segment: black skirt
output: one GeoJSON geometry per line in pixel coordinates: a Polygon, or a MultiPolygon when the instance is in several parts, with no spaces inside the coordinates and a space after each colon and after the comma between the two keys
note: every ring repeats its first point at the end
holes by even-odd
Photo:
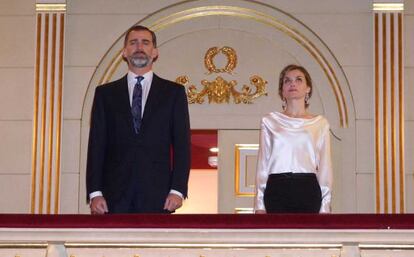
{"type": "Polygon", "coordinates": [[[313,173],[281,173],[279,174],[272,174],[269,176],[264,194],[264,202],[267,213],[319,213],[321,205],[321,190],[315,174],[313,173]]]}

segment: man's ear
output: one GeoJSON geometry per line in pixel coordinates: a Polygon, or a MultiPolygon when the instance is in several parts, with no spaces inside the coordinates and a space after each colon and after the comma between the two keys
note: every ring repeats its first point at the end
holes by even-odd
{"type": "Polygon", "coordinates": [[[158,48],[154,48],[152,52],[152,57],[154,58],[158,58],[159,53],[158,48]]]}
{"type": "Polygon", "coordinates": [[[126,57],[125,48],[123,48],[122,53],[122,59],[126,62],[128,63],[128,59],[126,57]]]}
{"type": "Polygon", "coordinates": [[[158,48],[154,48],[152,52],[152,56],[151,56],[154,63],[158,58],[159,52],[158,53],[158,48]]]}

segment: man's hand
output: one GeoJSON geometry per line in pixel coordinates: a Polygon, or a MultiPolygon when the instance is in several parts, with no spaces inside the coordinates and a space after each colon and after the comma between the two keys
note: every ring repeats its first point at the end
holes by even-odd
{"type": "Polygon", "coordinates": [[[102,196],[97,196],[93,198],[92,197],[90,204],[91,215],[92,214],[104,214],[108,212],[108,209],[106,201],[104,197],[102,196]]]}
{"type": "Polygon", "coordinates": [[[266,211],[264,210],[257,210],[256,209],[255,214],[266,214],[266,211]]]}
{"type": "Polygon", "coordinates": [[[179,196],[175,194],[171,193],[167,196],[164,206],[164,210],[168,210],[168,211],[172,212],[181,207],[183,202],[183,199],[179,196]]]}

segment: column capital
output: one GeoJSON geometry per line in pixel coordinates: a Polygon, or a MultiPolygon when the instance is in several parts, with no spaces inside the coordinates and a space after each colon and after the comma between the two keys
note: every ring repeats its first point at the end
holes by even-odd
{"type": "Polygon", "coordinates": [[[66,10],[66,0],[36,0],[36,11],[39,12],[65,12],[66,10]]]}
{"type": "Polygon", "coordinates": [[[373,3],[372,7],[373,11],[379,12],[386,11],[403,11],[404,9],[404,0],[373,0],[373,3]]]}

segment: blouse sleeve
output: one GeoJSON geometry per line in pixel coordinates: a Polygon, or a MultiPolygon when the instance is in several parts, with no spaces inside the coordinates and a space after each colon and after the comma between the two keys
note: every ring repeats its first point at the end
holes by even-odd
{"type": "Polygon", "coordinates": [[[265,206],[263,200],[264,192],[269,174],[268,165],[270,164],[268,163],[269,159],[271,146],[270,147],[271,137],[270,133],[266,125],[263,118],[261,124],[260,139],[260,143],[259,147],[257,164],[256,173],[256,194],[254,210],[265,210],[265,206]]]}
{"type": "Polygon", "coordinates": [[[331,157],[330,141],[329,124],[327,124],[322,134],[320,148],[318,170],[317,175],[319,184],[320,184],[322,196],[322,202],[320,210],[320,213],[327,213],[331,212],[332,187],[333,181],[333,175],[331,157]]]}

